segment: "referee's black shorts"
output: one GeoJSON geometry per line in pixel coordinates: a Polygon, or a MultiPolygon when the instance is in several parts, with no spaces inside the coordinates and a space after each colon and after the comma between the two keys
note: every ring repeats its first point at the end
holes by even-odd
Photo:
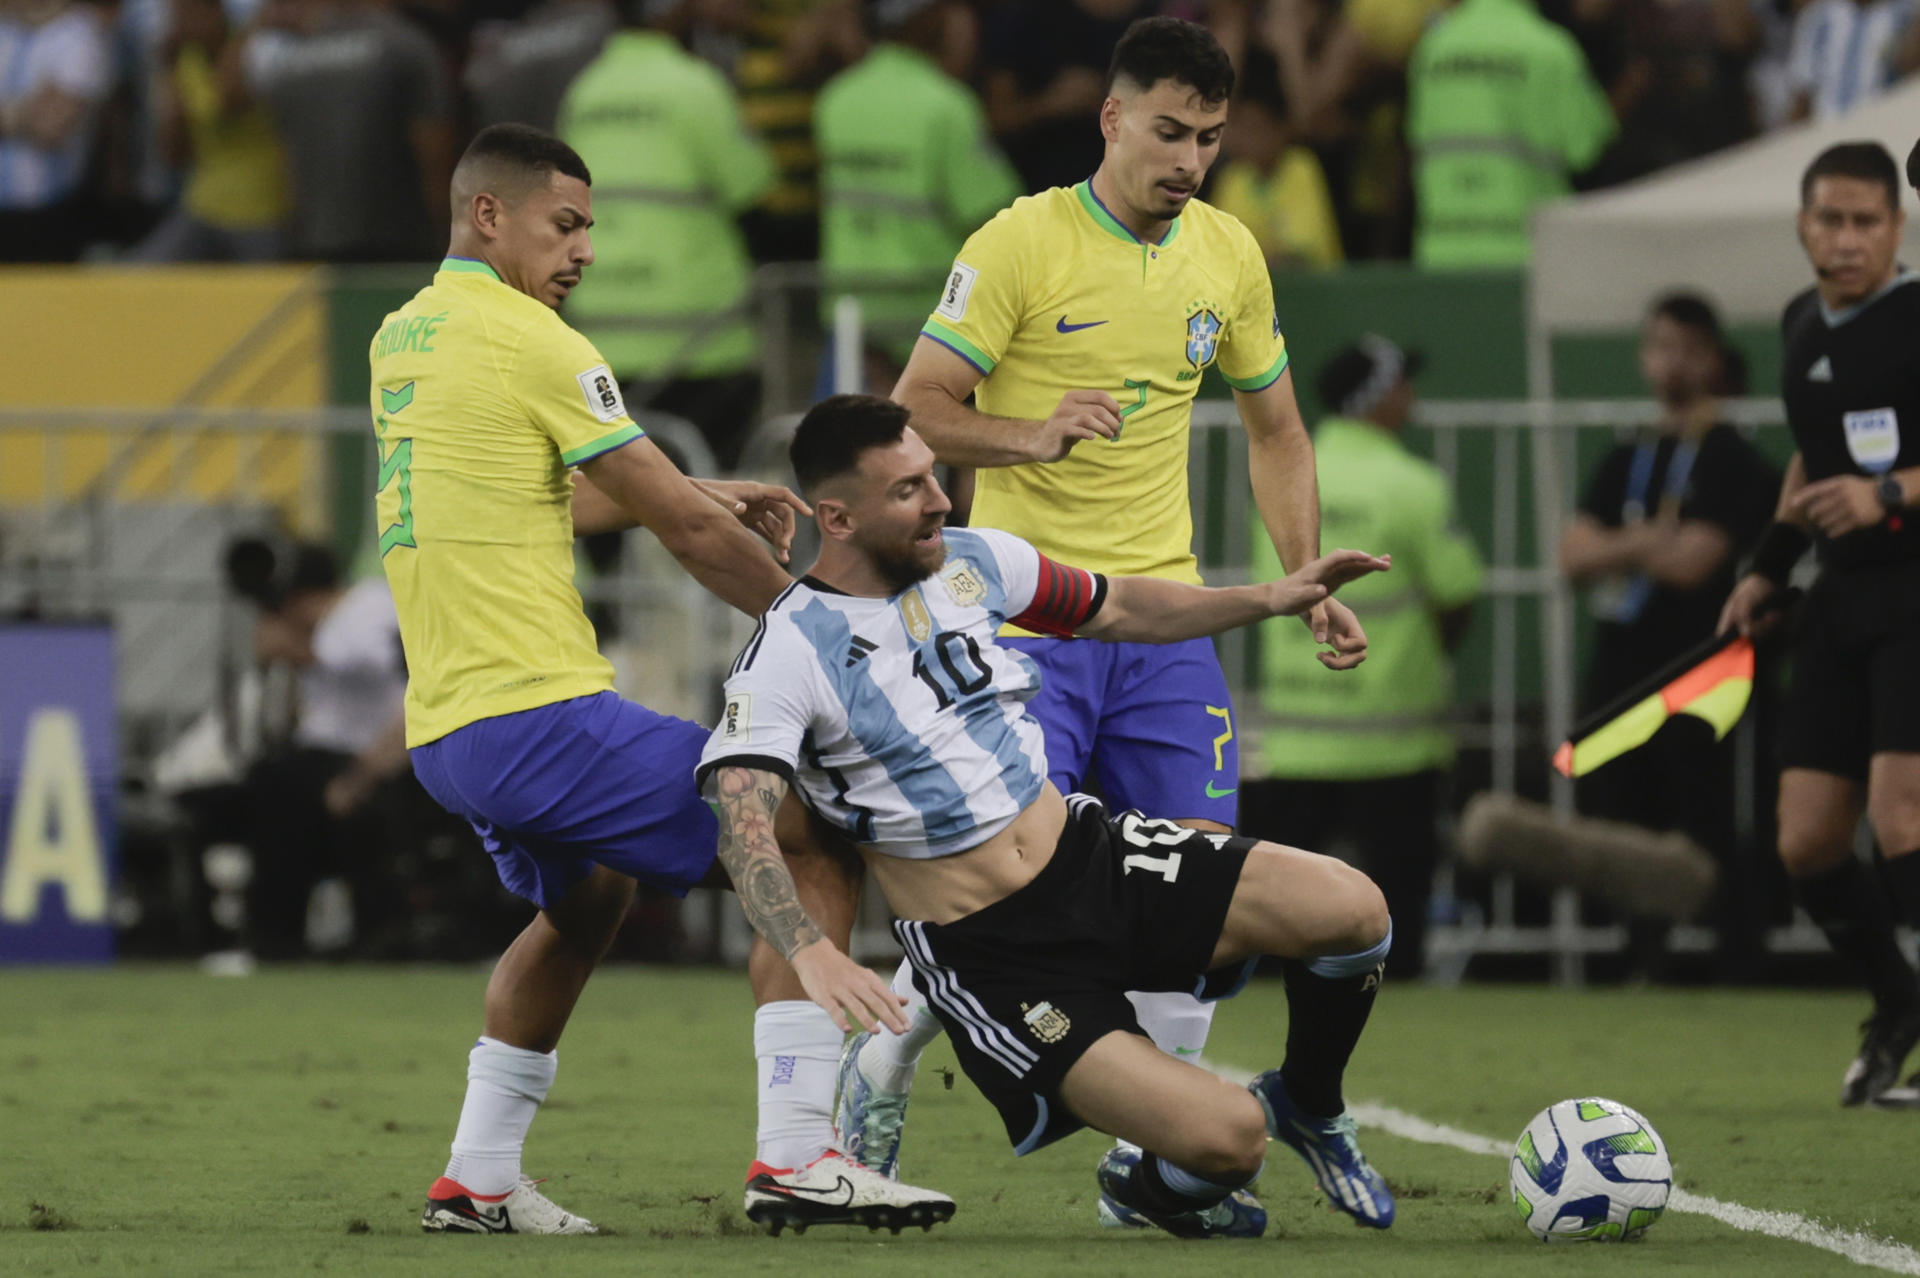
{"type": "Polygon", "coordinates": [[[1920,562],[1824,570],[1800,605],[1793,630],[1791,682],[1782,718],[1781,766],[1815,770],[1864,782],[1872,755],[1885,752],[1920,752],[1920,562]]]}

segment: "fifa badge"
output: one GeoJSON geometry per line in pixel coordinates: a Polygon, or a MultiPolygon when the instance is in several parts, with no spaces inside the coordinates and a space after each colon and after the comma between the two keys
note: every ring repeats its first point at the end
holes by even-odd
{"type": "Polygon", "coordinates": [[[1043,1001],[1035,1007],[1023,1002],[1021,1008],[1027,1026],[1037,1039],[1044,1044],[1053,1044],[1062,1041],[1071,1030],[1071,1022],[1067,1015],[1055,1008],[1048,1002],[1043,1001]]]}
{"type": "Polygon", "coordinates": [[[932,635],[932,619],[919,587],[915,586],[900,599],[900,610],[909,633],[915,641],[924,643],[932,635]]]}

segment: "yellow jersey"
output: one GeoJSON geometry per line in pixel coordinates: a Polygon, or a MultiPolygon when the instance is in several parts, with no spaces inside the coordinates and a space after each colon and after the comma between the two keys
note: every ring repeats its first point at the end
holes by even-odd
{"type": "Polygon", "coordinates": [[[380,456],[376,509],[381,559],[394,597],[409,675],[405,706],[408,747],[423,745],[475,721],[611,689],[614,670],[600,653],[575,586],[569,469],[640,437],[606,363],[591,344],[539,301],[508,286],[484,262],[448,257],[427,287],[385,320],[371,344],[371,400],[380,456]]]}
{"type": "Polygon", "coordinates": [[[962,248],[923,335],[952,349],[984,375],[975,392],[976,407],[989,415],[1045,420],[1071,389],[1104,389],[1122,405],[1118,439],[1082,441],[1062,461],[978,470],[971,521],[1020,536],[1054,559],[1104,573],[1157,576],[1198,583],[1187,481],[1191,406],[1205,369],[1213,365],[1236,390],[1261,391],[1283,375],[1288,361],[1265,261],[1252,235],[1239,221],[1194,199],[1157,244],[1144,242],[1122,226],[1084,183],[1019,199],[974,233],[962,248]]]}

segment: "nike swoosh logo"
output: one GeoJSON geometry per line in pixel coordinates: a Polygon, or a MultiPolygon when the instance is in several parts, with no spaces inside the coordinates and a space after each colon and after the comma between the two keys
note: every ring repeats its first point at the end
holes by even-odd
{"type": "Polygon", "coordinates": [[[1237,787],[1218,789],[1210,780],[1205,787],[1205,793],[1207,798],[1218,798],[1228,796],[1237,793],[1237,787]]]}
{"type": "Polygon", "coordinates": [[[1097,321],[1075,324],[1069,324],[1064,314],[1056,323],[1056,331],[1062,334],[1067,334],[1102,325],[1110,321],[1097,321]]]}
{"type": "Polygon", "coordinates": [[[850,1206],[854,1197],[854,1186],[846,1177],[840,1176],[832,1188],[812,1188],[794,1185],[777,1184],[770,1187],[792,1195],[806,1195],[817,1199],[827,1206],[850,1206]],[[839,1195],[838,1201],[833,1201],[830,1195],[839,1195]]]}
{"type": "Polygon", "coordinates": [[[1201,1055],[1201,1048],[1185,1048],[1176,1046],[1173,1050],[1173,1054],[1180,1057],[1195,1056],[1201,1055]]]}

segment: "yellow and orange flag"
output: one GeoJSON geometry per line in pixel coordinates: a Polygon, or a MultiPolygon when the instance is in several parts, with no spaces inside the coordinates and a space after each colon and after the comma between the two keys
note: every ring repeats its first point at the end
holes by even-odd
{"type": "Polygon", "coordinates": [[[1675,714],[1690,714],[1713,726],[1716,741],[1725,737],[1740,719],[1751,695],[1755,666],[1754,646],[1750,639],[1733,632],[1711,639],[1583,722],[1552,756],[1555,769],[1568,778],[1581,777],[1646,742],[1675,714]]]}

